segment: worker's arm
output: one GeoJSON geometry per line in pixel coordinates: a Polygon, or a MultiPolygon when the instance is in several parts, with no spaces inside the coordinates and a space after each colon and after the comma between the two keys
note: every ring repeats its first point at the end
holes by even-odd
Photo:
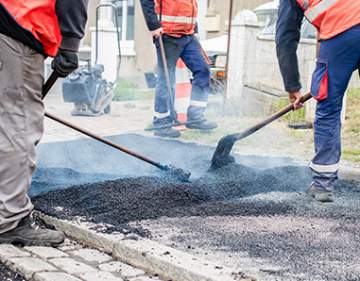
{"type": "Polygon", "coordinates": [[[57,72],[60,77],[65,77],[78,68],[78,57],[77,53],[80,45],[80,41],[84,36],[87,19],[87,10],[88,0],[56,0],[56,11],[62,35],[62,41],[58,52],[52,63],[52,68],[57,72]]]}
{"type": "Polygon", "coordinates": [[[161,23],[159,20],[155,10],[155,1],[153,0],[140,0],[143,12],[148,29],[149,29],[153,36],[159,36],[162,31],[161,23]]]}
{"type": "Polygon", "coordinates": [[[71,51],[77,51],[80,45],[80,40],[84,37],[85,28],[87,20],[87,10],[88,0],[56,0],[56,12],[59,22],[61,31],[63,38],[62,43],[60,48],[71,51]]]}
{"type": "Polygon", "coordinates": [[[276,47],[278,60],[286,91],[290,94],[289,97],[294,103],[301,96],[300,91],[302,86],[301,86],[299,70],[297,54],[297,50],[301,34],[301,27],[304,16],[304,14],[302,10],[295,0],[280,0],[278,15],[278,19],[276,27],[276,47]]]}

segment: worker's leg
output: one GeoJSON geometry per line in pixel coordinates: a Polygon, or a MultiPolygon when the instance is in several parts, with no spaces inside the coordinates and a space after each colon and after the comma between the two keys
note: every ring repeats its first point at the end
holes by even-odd
{"type": "MultiPolygon", "coordinates": [[[[172,126],[172,121],[171,117],[174,112],[172,112],[173,108],[169,97],[168,88],[166,82],[165,74],[164,69],[160,46],[158,39],[155,39],[155,42],[157,54],[157,70],[158,76],[156,89],[155,106],[155,116],[153,122],[154,126],[157,127],[172,126]]],[[[167,62],[170,78],[172,90],[173,100],[174,100],[175,89],[175,85],[176,63],[179,58],[183,48],[183,38],[177,38],[171,37],[164,35],[163,38],[167,62]]]]}
{"type": "Polygon", "coordinates": [[[313,188],[326,191],[331,191],[338,175],[339,164],[341,153],[341,114],[344,94],[352,74],[357,67],[360,57],[360,26],[349,30],[334,38],[321,43],[320,54],[315,72],[313,76],[312,90],[312,94],[321,99],[317,105],[316,115],[314,127],[315,131],[315,155],[310,166],[313,172],[313,188]]]}
{"type": "Polygon", "coordinates": [[[43,67],[44,57],[20,43],[10,38],[0,34],[0,234],[15,228],[21,219],[29,215],[33,208],[33,206],[27,194],[31,181],[32,174],[35,168],[35,145],[40,139],[43,132],[43,117],[44,113],[43,104],[41,100],[41,91],[43,83],[43,67]]]}
{"type": "MultiPolygon", "coordinates": [[[[191,71],[193,75],[192,88],[192,93],[190,103],[188,110],[188,119],[189,123],[199,121],[205,120],[204,114],[207,106],[208,98],[210,91],[210,70],[208,65],[201,50],[201,48],[195,36],[187,36],[188,42],[181,55],[184,62],[191,71]]],[[[213,124],[208,129],[212,129],[217,126],[213,124]]]]}

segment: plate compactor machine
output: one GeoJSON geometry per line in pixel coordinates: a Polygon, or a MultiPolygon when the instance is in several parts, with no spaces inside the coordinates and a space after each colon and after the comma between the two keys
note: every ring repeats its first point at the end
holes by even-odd
{"type": "Polygon", "coordinates": [[[111,8],[114,14],[116,27],[118,54],[119,53],[116,77],[119,77],[119,73],[121,61],[120,36],[119,19],[116,5],[109,3],[97,5],[96,12],[96,31],[95,62],[93,66],[91,63],[91,59],[83,60],[87,62],[86,66],[81,67],[64,79],[62,89],[64,102],[74,104],[74,108],[71,114],[75,116],[98,116],[110,113],[112,98],[113,100],[113,94],[118,78],[114,81],[109,81],[103,77],[104,69],[104,65],[99,64],[98,51],[99,53],[99,31],[100,9],[105,8],[111,8]]]}

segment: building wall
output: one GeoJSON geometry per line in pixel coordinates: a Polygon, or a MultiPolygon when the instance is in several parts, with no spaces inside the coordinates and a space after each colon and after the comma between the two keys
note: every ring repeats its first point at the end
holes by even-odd
{"type": "Polygon", "coordinates": [[[156,64],[155,47],[153,43],[152,39],[145,22],[143,14],[141,8],[140,1],[136,1],[135,12],[135,50],[137,58],[136,61],[136,67],[140,70],[144,72],[153,72],[155,64],[156,64]]]}
{"type": "MultiPolygon", "coordinates": [[[[135,3],[135,19],[134,42],[134,46],[132,52],[129,49],[123,50],[122,63],[120,72],[120,76],[135,81],[141,85],[144,85],[144,73],[149,72],[154,72],[156,64],[155,48],[145,22],[142,12],[140,2],[136,0],[135,3]]],[[[204,34],[208,39],[226,33],[229,8],[229,0],[207,0],[207,6],[202,2],[200,15],[202,28],[206,28],[206,21],[203,20],[205,15],[220,15],[220,27],[218,32],[205,32],[204,34]]],[[[89,16],[86,35],[83,41],[83,45],[91,45],[91,35],[90,28],[95,26],[96,5],[100,3],[100,0],[90,0],[89,5],[89,16]]],[[[246,9],[252,9],[265,2],[269,2],[269,0],[234,0],[234,15],[236,15],[239,10],[246,9]]],[[[197,0],[201,2],[206,0],[197,0]]]]}
{"type": "MultiPolygon", "coordinates": [[[[220,15],[220,22],[219,31],[207,32],[207,37],[210,38],[225,34],[227,30],[227,24],[229,16],[230,1],[218,0],[208,0],[208,16],[213,16],[220,15]]],[[[233,14],[233,19],[239,11],[246,9],[252,10],[260,5],[271,1],[269,0],[233,0],[234,9],[233,14]]]]}

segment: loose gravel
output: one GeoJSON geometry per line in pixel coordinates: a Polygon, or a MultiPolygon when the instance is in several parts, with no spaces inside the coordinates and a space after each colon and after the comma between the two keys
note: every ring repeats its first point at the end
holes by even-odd
{"type": "Polygon", "coordinates": [[[3,281],[26,281],[24,278],[17,273],[15,273],[8,269],[4,264],[0,263],[0,280],[3,281]]]}

